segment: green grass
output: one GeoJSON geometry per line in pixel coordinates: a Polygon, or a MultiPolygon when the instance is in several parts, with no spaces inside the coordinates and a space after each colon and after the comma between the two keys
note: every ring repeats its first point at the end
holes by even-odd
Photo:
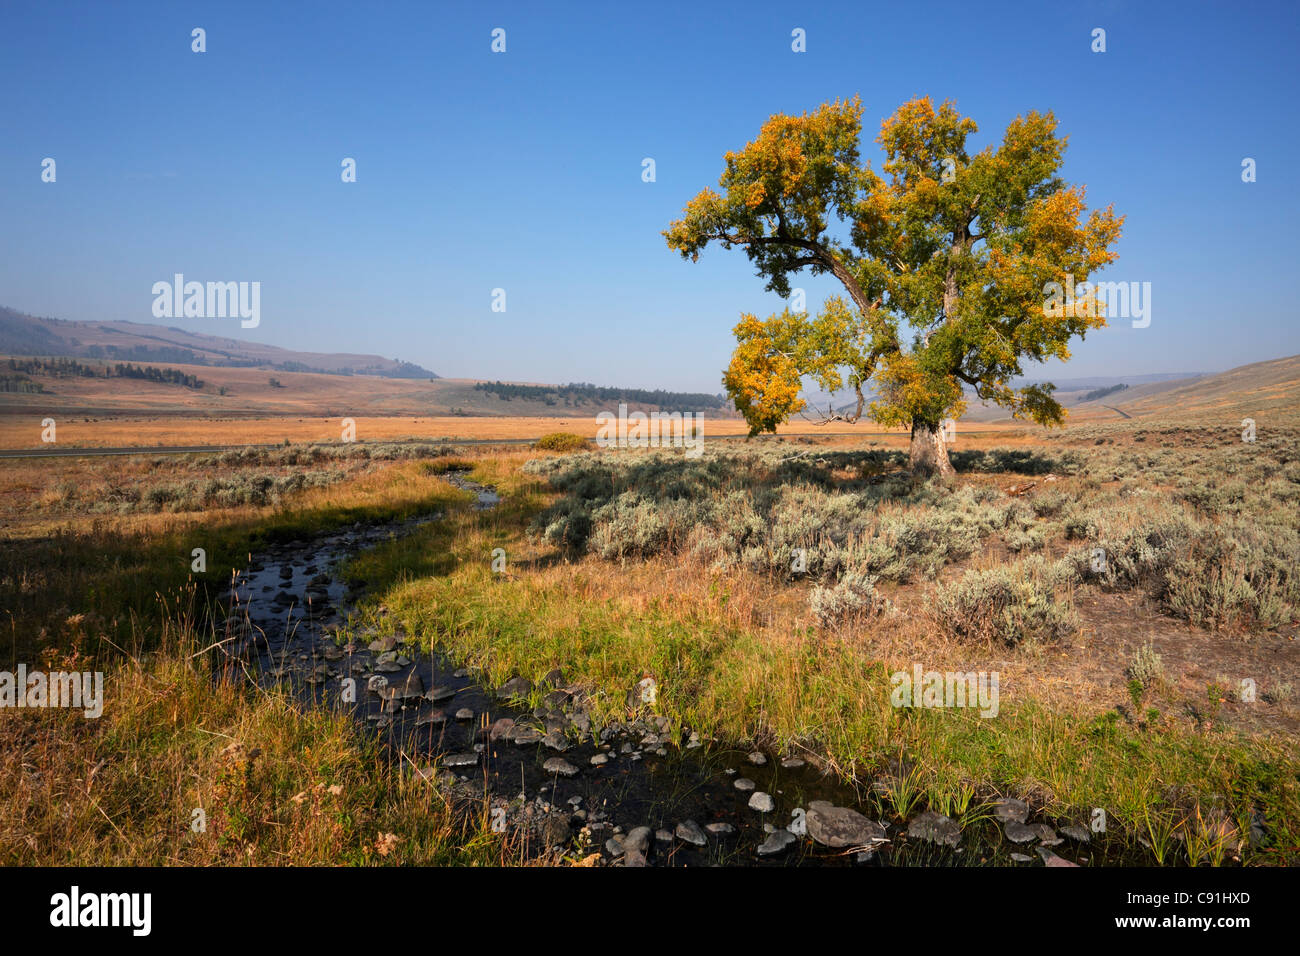
{"type": "Polygon", "coordinates": [[[1029,792],[1046,798],[1049,811],[1085,824],[1093,807],[1104,807],[1112,826],[1135,836],[1157,826],[1174,831],[1195,828],[1194,807],[1224,804],[1239,833],[1247,833],[1253,806],[1263,808],[1274,846],[1252,853],[1252,860],[1296,862],[1300,838],[1300,768],[1285,744],[1242,737],[1232,732],[1192,733],[1177,728],[1144,730],[1116,721],[1117,714],[1056,713],[1030,700],[1006,705],[996,719],[981,719],[970,712],[896,709],[889,705],[889,662],[866,659],[855,642],[812,628],[773,642],[769,635],[719,623],[717,615],[665,594],[628,602],[613,596],[619,565],[590,559],[563,577],[529,573],[560,557],[533,554],[512,576],[493,575],[487,558],[494,546],[529,555],[527,529],[553,498],[527,476],[497,470],[478,474],[506,494],[501,508],[489,514],[464,513],[358,558],[352,571],[382,589],[375,599],[389,608],[385,626],[398,626],[484,671],[496,683],[518,672],[536,681],[554,666],[595,690],[591,707],[598,722],[624,716],[626,692],[644,672],[660,682],[658,710],[678,725],[729,738],[760,741],[778,750],[797,745],[821,752],[844,777],[880,773],[900,758],[924,768],[918,785],[936,799],[959,800],[971,785],[1000,792],[1029,792]]]}

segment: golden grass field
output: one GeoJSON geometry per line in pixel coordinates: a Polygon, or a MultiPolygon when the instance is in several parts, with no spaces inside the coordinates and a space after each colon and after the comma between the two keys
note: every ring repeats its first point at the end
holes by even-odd
{"type": "MultiPolygon", "coordinates": [[[[196,418],[158,415],[146,417],[56,418],[56,448],[267,444],[341,441],[344,419],[333,417],[196,418]]],[[[559,430],[595,439],[599,427],[594,416],[565,418],[543,417],[384,417],[354,417],[357,441],[442,440],[532,440],[559,430]]],[[[850,425],[838,422],[823,426],[798,419],[780,428],[777,435],[802,435],[856,443],[877,440],[893,446],[909,442],[907,429],[884,429],[868,421],[850,425]]],[[[47,445],[41,440],[41,418],[6,416],[0,419],[0,448],[39,450],[47,445]]],[[[1022,424],[964,423],[959,426],[959,438],[1026,437],[1029,427],[1022,424]]],[[[748,426],[741,419],[706,419],[702,426],[704,437],[744,437],[748,426]]]]}

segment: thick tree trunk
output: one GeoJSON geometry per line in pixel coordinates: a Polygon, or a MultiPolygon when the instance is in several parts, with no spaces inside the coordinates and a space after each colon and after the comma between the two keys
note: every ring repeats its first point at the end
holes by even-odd
{"type": "Polygon", "coordinates": [[[951,476],[955,474],[949,459],[946,445],[938,423],[913,420],[911,433],[910,464],[913,475],[930,476],[934,475],[951,476]]]}

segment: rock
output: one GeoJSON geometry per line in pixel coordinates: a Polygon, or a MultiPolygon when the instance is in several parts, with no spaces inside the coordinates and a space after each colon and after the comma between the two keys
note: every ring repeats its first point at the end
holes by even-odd
{"type": "Polygon", "coordinates": [[[737,790],[744,792],[754,791],[756,785],[754,781],[747,778],[738,778],[732,783],[737,790]]]}
{"type": "Polygon", "coordinates": [[[418,727],[430,725],[440,725],[446,722],[446,716],[445,712],[439,709],[420,715],[417,719],[415,725],[418,727]]]}
{"type": "Polygon", "coordinates": [[[391,652],[396,648],[397,644],[396,638],[392,636],[386,636],[373,641],[369,644],[368,649],[372,652],[378,654],[383,654],[391,652]]]}
{"type": "Polygon", "coordinates": [[[457,710],[455,714],[455,719],[465,721],[472,720],[475,716],[474,712],[471,708],[465,707],[457,710]]]}
{"type": "Polygon", "coordinates": [[[515,676],[508,680],[497,690],[497,694],[503,698],[526,697],[531,693],[533,686],[529,680],[519,676],[515,676]]]}
{"type": "Polygon", "coordinates": [[[762,752],[755,751],[748,754],[748,759],[750,763],[757,766],[761,766],[767,764],[767,758],[762,752]]]}
{"type": "Polygon", "coordinates": [[[551,749],[561,752],[568,750],[570,747],[570,742],[562,733],[554,731],[545,735],[541,741],[543,745],[551,749]]]}
{"type": "Polygon", "coordinates": [[[579,772],[578,768],[566,760],[560,757],[552,757],[545,761],[542,769],[548,773],[557,774],[566,777],[573,777],[579,772]]]}
{"type": "Polygon", "coordinates": [[[596,753],[590,759],[590,763],[594,766],[601,766],[607,763],[609,758],[605,753],[596,753]]]}
{"type": "Polygon", "coordinates": [[[432,782],[444,786],[451,786],[458,782],[456,775],[446,770],[426,766],[415,771],[415,778],[425,782],[432,782]]]}
{"type": "Polygon", "coordinates": [[[941,845],[956,847],[960,843],[961,827],[950,818],[932,811],[925,811],[917,816],[909,823],[908,836],[941,845]]]}
{"type": "Polygon", "coordinates": [[[555,688],[563,688],[565,684],[562,670],[557,667],[548,672],[542,679],[542,684],[555,688]]]}
{"type": "Polygon", "coordinates": [[[687,820],[677,825],[675,832],[677,838],[697,846],[706,846],[707,838],[704,832],[694,820],[687,820]]]}
{"type": "Polygon", "coordinates": [[[478,753],[467,752],[465,753],[457,753],[445,755],[442,759],[442,765],[449,767],[460,767],[477,766],[479,759],[478,753]]]}
{"type": "Polygon", "coordinates": [[[1077,868],[1078,865],[1059,856],[1052,851],[1041,846],[1036,848],[1039,854],[1047,867],[1054,867],[1077,868]]]}
{"type": "Polygon", "coordinates": [[[835,806],[825,801],[814,801],[809,805],[805,818],[808,835],[818,843],[835,848],[854,846],[863,846],[886,841],[884,827],[849,808],[835,806]]]}
{"type": "Polygon", "coordinates": [[[1024,863],[1033,861],[1033,857],[1017,852],[1010,853],[1010,858],[1014,861],[1024,863]]]}
{"type": "Polygon", "coordinates": [[[1035,839],[1038,835],[1034,829],[1023,823],[1012,820],[1004,823],[1004,832],[1008,840],[1017,843],[1026,843],[1035,839]]]}
{"type": "Polygon", "coordinates": [[[710,833],[717,836],[727,835],[735,832],[735,828],[732,824],[724,822],[716,822],[706,825],[705,829],[710,833]]]}
{"type": "Polygon", "coordinates": [[[522,746],[535,744],[542,740],[543,736],[540,731],[533,727],[516,725],[512,740],[518,745],[522,746]]]}
{"type": "Polygon", "coordinates": [[[1039,838],[1041,846],[1053,846],[1058,845],[1063,842],[1051,826],[1044,824],[1034,824],[1030,827],[1035,831],[1039,838]]]}
{"type": "Polygon", "coordinates": [[[655,838],[657,842],[666,843],[671,843],[674,838],[673,831],[662,828],[655,831],[655,838]]]}
{"type": "Polygon", "coordinates": [[[1265,817],[1258,811],[1253,811],[1248,833],[1248,841],[1252,847],[1258,847],[1265,846],[1269,840],[1269,836],[1265,817]]]}
{"type": "Polygon", "coordinates": [[[546,818],[540,829],[540,836],[544,847],[551,849],[567,845],[571,837],[571,829],[568,821],[563,815],[551,815],[546,818]]]}
{"type": "Polygon", "coordinates": [[[657,701],[658,686],[654,678],[648,677],[641,679],[628,695],[627,702],[629,709],[634,709],[644,706],[653,706],[657,701]]]}
{"type": "Polygon", "coordinates": [[[403,670],[403,666],[393,661],[379,662],[375,666],[375,671],[379,673],[396,673],[403,670]]]}
{"type": "Polygon", "coordinates": [[[650,827],[640,826],[632,829],[623,839],[622,843],[625,851],[635,851],[644,855],[649,847],[653,832],[650,827]]]}
{"type": "Polygon", "coordinates": [[[489,740],[494,741],[504,738],[509,739],[512,735],[515,724],[514,719],[507,717],[503,717],[497,719],[492,725],[489,731],[489,740]]]}
{"type": "Polygon", "coordinates": [[[621,856],[624,852],[621,840],[616,836],[612,836],[605,842],[605,850],[615,857],[621,856]]]}
{"type": "Polygon", "coordinates": [[[569,697],[568,693],[562,690],[556,690],[550,692],[543,697],[543,702],[548,706],[555,707],[559,707],[563,705],[568,701],[569,697]]]}
{"type": "Polygon", "coordinates": [[[431,689],[426,695],[430,701],[436,703],[450,699],[457,694],[457,689],[448,685],[445,685],[431,689]]]}
{"type": "Polygon", "coordinates": [[[772,797],[767,793],[760,791],[755,791],[751,796],[748,802],[750,808],[762,813],[772,812],[775,808],[775,803],[772,797]]]}
{"type": "Polygon", "coordinates": [[[788,757],[781,760],[781,767],[785,769],[799,769],[806,765],[803,759],[796,757],[788,757]]]}
{"type": "Polygon", "coordinates": [[[1061,829],[1061,833],[1072,840],[1076,842],[1085,844],[1090,843],[1090,832],[1086,827],[1075,825],[1070,825],[1061,829]]]}
{"type": "Polygon", "coordinates": [[[381,693],[388,685],[388,679],[380,675],[372,675],[367,682],[367,689],[372,692],[377,693],[381,693]]]}
{"type": "Polygon", "coordinates": [[[1013,822],[1020,824],[1025,824],[1029,813],[1029,806],[1022,801],[1012,798],[998,799],[993,805],[995,818],[1004,823],[1013,822]]]}
{"type": "Polygon", "coordinates": [[[797,842],[797,836],[784,829],[778,829],[771,832],[757,849],[758,856],[771,856],[784,852],[797,842]]]}
{"type": "Polygon", "coordinates": [[[425,689],[423,680],[418,672],[412,671],[400,685],[396,685],[396,692],[395,696],[399,699],[408,699],[423,696],[425,689]]]}

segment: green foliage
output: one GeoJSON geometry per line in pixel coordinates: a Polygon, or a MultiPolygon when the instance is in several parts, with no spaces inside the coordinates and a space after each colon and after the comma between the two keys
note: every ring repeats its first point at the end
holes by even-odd
{"type": "Polygon", "coordinates": [[[963,385],[1020,416],[1045,424],[1063,420],[1050,383],[1013,389],[1008,383],[1023,373],[1022,362],[1069,358],[1068,342],[1106,323],[1092,299],[1084,309],[1051,310],[1044,304],[1049,282],[1061,283],[1067,273],[1079,282],[1111,262],[1122,222],[1109,208],[1085,214],[1084,190],[1059,178],[1065,147],[1052,114],[1029,113],[1010,122],[999,145],[971,154],[965,143],[978,126],[946,101],[936,109],[928,97],[906,103],[882,123],[878,142],[887,156],[881,174],[858,157],[863,105],[858,97],[826,104],[803,116],[773,115],[741,152],[727,152],[719,192],[706,188],[687,204],[681,217],[663,233],[669,247],[692,261],[711,243],[743,249],[769,290],[788,298],[793,274],[834,275],[852,302],[832,297],[814,318],[782,312],[763,321],[746,314],[736,329],[738,347],[723,383],[755,433],[771,429],[799,409],[798,384],[807,375],[829,391],[852,386],[860,400],[851,420],[863,414],[863,387],[873,381],[877,396],[868,413],[884,425],[919,423],[931,430],[945,414],[960,415],[963,385]],[[851,224],[847,235],[833,235],[837,223],[851,224]]]}
{"type": "Polygon", "coordinates": [[[569,452],[588,449],[590,445],[589,440],[577,434],[564,432],[553,432],[539,438],[532,446],[534,450],[545,450],[563,452],[569,452]]]}

